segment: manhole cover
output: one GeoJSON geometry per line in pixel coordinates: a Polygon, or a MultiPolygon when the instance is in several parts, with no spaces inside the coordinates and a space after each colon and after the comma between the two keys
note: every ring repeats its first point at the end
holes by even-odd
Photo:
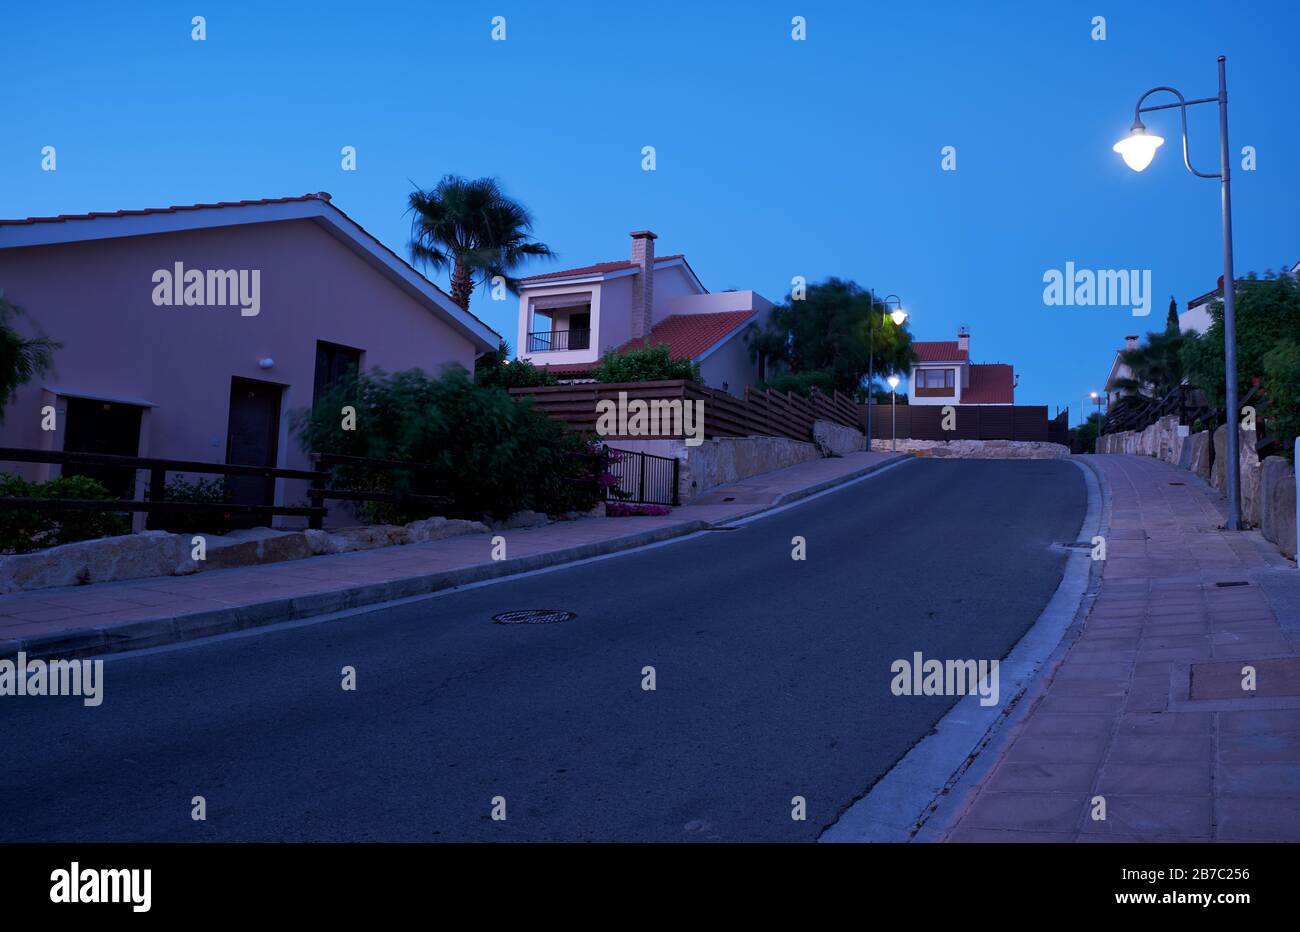
{"type": "Polygon", "coordinates": [[[493,616],[493,622],[500,624],[548,624],[568,621],[576,617],[576,613],[559,610],[536,609],[505,612],[493,616]]]}

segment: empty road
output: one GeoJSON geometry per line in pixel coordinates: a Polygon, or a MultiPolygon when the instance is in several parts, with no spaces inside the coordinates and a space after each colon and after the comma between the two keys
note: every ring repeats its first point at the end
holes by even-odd
{"type": "Polygon", "coordinates": [[[934,726],[956,697],[893,697],[890,664],[919,650],[928,659],[1001,659],[1036,618],[1058,585],[1067,556],[1052,544],[1075,540],[1087,505],[1083,476],[1070,462],[917,460],[731,530],[712,531],[668,545],[325,622],[105,660],[103,705],[87,709],[78,698],[0,698],[0,841],[368,840],[813,840],[934,726]],[[574,611],[574,620],[544,625],[495,625],[496,613],[535,608],[574,611]],[[793,796],[807,799],[807,820],[791,820],[793,796]],[[190,818],[195,795],[206,799],[206,822],[190,818]],[[345,665],[356,670],[356,690],[341,689],[345,665]],[[806,560],[791,559],[795,536],[806,540],[806,560]],[[504,797],[505,820],[492,819],[493,798],[504,797]],[[645,667],[654,667],[655,690],[642,689],[645,667]]]}

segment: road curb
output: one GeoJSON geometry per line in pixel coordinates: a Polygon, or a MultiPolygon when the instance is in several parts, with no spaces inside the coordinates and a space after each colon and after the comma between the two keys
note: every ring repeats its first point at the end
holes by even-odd
{"type": "MultiPolygon", "coordinates": [[[[680,523],[610,539],[527,556],[296,597],[271,599],[246,605],[138,620],[118,625],[87,628],[41,636],[0,641],[0,656],[12,656],[24,651],[30,659],[74,658],[152,648],[402,599],[634,549],[697,533],[713,526],[706,520],[687,520],[680,523]]],[[[906,457],[902,454],[847,474],[781,495],[775,502],[737,516],[733,520],[747,518],[859,479],[906,457]]]]}
{"type": "MultiPolygon", "coordinates": [[[[983,779],[1000,758],[1078,634],[1095,598],[1101,567],[1080,553],[1068,558],[1060,584],[1036,620],[1000,663],[1012,687],[998,708],[982,709],[975,694],[960,699],[926,735],[818,837],[822,843],[942,841],[968,806],[983,779]]],[[[1109,490],[1099,472],[1071,457],[1070,461],[1094,480],[1088,487],[1088,504],[1078,533],[1082,535],[1109,532],[1109,490]]]]}

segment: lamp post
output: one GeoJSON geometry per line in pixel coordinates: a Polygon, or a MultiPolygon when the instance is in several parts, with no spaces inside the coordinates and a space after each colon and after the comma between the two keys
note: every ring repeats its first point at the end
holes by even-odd
{"type": "Polygon", "coordinates": [[[882,314],[882,319],[887,316],[893,321],[895,325],[901,327],[908,317],[907,312],[902,309],[901,300],[896,294],[890,294],[878,302],[873,292],[870,292],[871,304],[868,321],[869,341],[869,374],[868,379],[867,430],[867,448],[870,452],[872,441],[872,416],[875,397],[871,394],[874,384],[874,322],[876,315],[875,308],[877,304],[887,307],[892,300],[895,305],[895,310],[887,314],[882,314]]]}
{"type": "Polygon", "coordinates": [[[891,390],[891,452],[896,452],[896,389],[900,381],[898,375],[890,375],[887,380],[891,390]]]}
{"type": "Polygon", "coordinates": [[[1097,412],[1099,416],[1099,424],[1100,426],[1101,406],[1101,397],[1099,393],[1095,391],[1090,392],[1091,397],[1097,405],[1097,412]]]}
{"type": "Polygon", "coordinates": [[[1227,521],[1225,527],[1230,530],[1241,530],[1238,418],[1240,418],[1237,379],[1235,323],[1235,289],[1233,267],[1232,236],[1225,57],[1217,58],[1219,85],[1217,96],[1187,101],[1176,88],[1165,86],[1151,88],[1138,99],[1130,135],[1112,146],[1131,169],[1140,172],[1148,166],[1164,141],[1162,137],[1148,133],[1140,118],[1142,113],[1174,108],[1180,108],[1184,164],[1190,173],[1201,178],[1216,178],[1220,180],[1224,276],[1224,293],[1225,391],[1228,420],[1226,435],[1227,521]],[[1220,173],[1203,173],[1193,167],[1189,160],[1186,108],[1205,103],[1218,103],[1220,173]],[[1173,94],[1178,102],[1144,107],[1143,103],[1153,94],[1162,91],[1173,94]]]}

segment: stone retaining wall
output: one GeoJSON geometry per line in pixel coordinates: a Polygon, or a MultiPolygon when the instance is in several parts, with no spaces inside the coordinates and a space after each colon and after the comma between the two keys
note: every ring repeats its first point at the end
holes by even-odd
{"type": "MultiPolygon", "coordinates": [[[[1296,545],[1295,504],[1296,490],[1294,469],[1280,456],[1269,457],[1261,464],[1255,451],[1256,432],[1242,429],[1238,431],[1242,518],[1249,526],[1260,528],[1262,534],[1288,556],[1295,557],[1296,545]]],[[[1222,493],[1226,493],[1226,425],[1218,427],[1211,436],[1207,431],[1180,437],[1177,416],[1166,416],[1141,431],[1127,431],[1104,435],[1098,438],[1097,452],[1151,456],[1188,470],[1208,482],[1222,493]],[[1215,460],[1211,466],[1211,444],[1215,460]]]]}
{"type": "MultiPolygon", "coordinates": [[[[896,448],[899,453],[911,453],[919,457],[989,459],[1040,459],[1068,457],[1071,449],[1061,444],[1037,441],[991,440],[955,440],[951,441],[933,440],[898,439],[896,448]]],[[[872,451],[889,452],[893,447],[891,440],[873,440],[872,451]]]]}

